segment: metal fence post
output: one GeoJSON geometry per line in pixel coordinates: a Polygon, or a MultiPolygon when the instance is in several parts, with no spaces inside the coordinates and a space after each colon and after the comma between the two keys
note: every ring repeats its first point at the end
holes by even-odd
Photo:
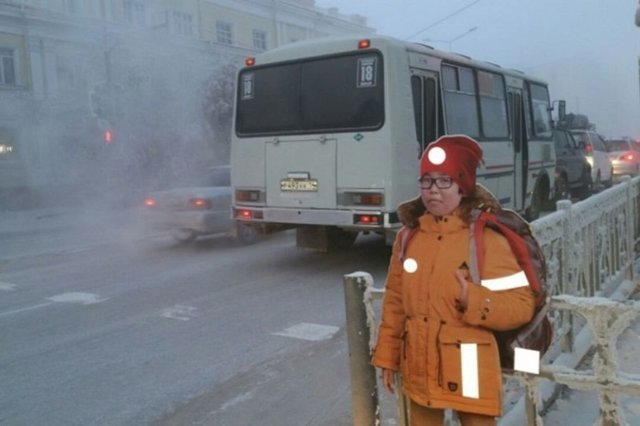
{"type": "Polygon", "coordinates": [[[380,424],[379,415],[379,409],[375,369],[370,363],[370,351],[369,347],[370,333],[367,322],[367,315],[363,301],[365,290],[373,281],[370,274],[363,272],[357,272],[349,275],[344,275],[344,282],[346,317],[346,325],[349,355],[353,412],[353,425],[358,426],[372,426],[380,424]]]}
{"type": "MultiPolygon", "coordinates": [[[[561,287],[567,294],[576,294],[578,278],[576,274],[575,260],[572,254],[573,246],[572,209],[572,203],[568,200],[562,200],[557,202],[557,210],[564,212],[563,224],[562,249],[561,263],[562,271],[560,279],[562,283],[561,287]]],[[[564,352],[572,352],[574,345],[574,318],[570,311],[561,313],[565,318],[563,322],[567,325],[564,333],[562,348],[564,352]]]]}
{"type": "Polygon", "coordinates": [[[635,221],[633,203],[633,188],[632,179],[628,176],[624,176],[623,181],[625,185],[627,202],[626,203],[626,213],[625,217],[627,234],[626,232],[626,247],[627,255],[625,261],[629,263],[625,273],[625,278],[629,280],[633,281],[635,277],[634,264],[635,255],[634,251],[635,233],[636,233],[635,226],[635,221]]]}

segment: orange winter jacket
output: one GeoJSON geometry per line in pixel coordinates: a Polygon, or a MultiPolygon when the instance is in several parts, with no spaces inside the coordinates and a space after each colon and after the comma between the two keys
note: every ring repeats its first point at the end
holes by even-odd
{"type": "Polygon", "coordinates": [[[491,330],[505,330],[514,329],[528,322],[534,314],[535,298],[505,238],[487,227],[484,232],[484,264],[480,266],[482,284],[470,282],[467,308],[463,313],[456,309],[461,287],[453,273],[458,269],[465,269],[469,263],[469,228],[455,213],[437,218],[427,212],[419,218],[419,228],[406,249],[405,259],[413,259],[417,264],[416,271],[405,270],[399,257],[400,241],[396,238],[389,266],[378,337],[372,360],[374,366],[402,372],[403,392],[418,404],[434,408],[451,408],[457,410],[494,416],[501,416],[502,396],[502,378],[497,345],[491,330]],[[469,359],[469,346],[472,350],[469,359]]]}

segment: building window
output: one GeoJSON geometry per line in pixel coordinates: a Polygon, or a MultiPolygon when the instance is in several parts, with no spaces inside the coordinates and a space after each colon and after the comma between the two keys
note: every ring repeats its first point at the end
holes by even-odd
{"type": "Polygon", "coordinates": [[[0,48],[0,84],[10,86],[16,86],[17,84],[16,55],[15,50],[12,49],[0,48]]]}
{"type": "Polygon", "coordinates": [[[139,26],[145,26],[145,11],[144,4],[143,0],[124,0],[123,2],[124,16],[126,21],[132,24],[139,26]]]}
{"type": "Polygon", "coordinates": [[[260,50],[266,50],[267,48],[267,43],[266,39],[267,35],[265,31],[259,30],[253,30],[253,47],[260,50]]]}
{"type": "Polygon", "coordinates": [[[179,34],[189,36],[193,34],[193,20],[192,15],[184,13],[177,11],[172,11],[172,26],[174,34],[179,34]]]}
{"type": "Polygon", "coordinates": [[[221,21],[216,21],[216,26],[217,42],[225,44],[233,44],[232,24],[227,22],[221,21]]]}

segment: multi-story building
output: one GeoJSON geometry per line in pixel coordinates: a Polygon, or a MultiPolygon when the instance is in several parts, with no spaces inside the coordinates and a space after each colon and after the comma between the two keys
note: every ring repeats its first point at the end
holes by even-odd
{"type": "Polygon", "coordinates": [[[229,113],[233,70],[248,55],[300,40],[330,35],[374,32],[363,17],[342,15],[335,9],[319,9],[312,0],[0,0],[0,208],[9,204],[20,205],[26,195],[71,191],[70,182],[81,182],[86,189],[109,183],[134,182],[167,165],[176,168],[180,161],[187,163],[195,158],[213,160],[215,155],[224,156],[224,149],[216,153],[216,145],[221,146],[229,139],[208,120],[223,122],[229,113]]]}

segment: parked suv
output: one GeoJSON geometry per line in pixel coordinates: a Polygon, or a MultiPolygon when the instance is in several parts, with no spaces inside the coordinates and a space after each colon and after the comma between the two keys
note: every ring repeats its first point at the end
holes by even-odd
{"type": "Polygon", "coordinates": [[[591,166],[587,160],[585,153],[578,145],[569,130],[555,129],[553,135],[556,153],[556,165],[555,194],[556,200],[563,199],[570,199],[572,196],[581,199],[587,198],[591,193],[592,189],[592,183],[591,166]]]}
{"type": "Polygon", "coordinates": [[[612,183],[613,173],[613,166],[608,155],[608,150],[604,142],[604,138],[594,131],[588,130],[581,130],[573,129],[571,132],[577,142],[579,147],[583,149],[592,169],[591,172],[594,190],[600,190],[602,186],[606,187],[610,187],[612,183]]]}

